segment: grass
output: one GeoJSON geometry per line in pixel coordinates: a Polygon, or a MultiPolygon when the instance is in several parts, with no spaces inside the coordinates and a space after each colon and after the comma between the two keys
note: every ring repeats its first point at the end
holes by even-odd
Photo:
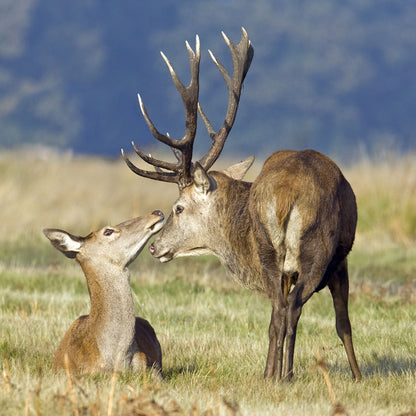
{"type": "Polygon", "coordinates": [[[350,169],[345,172],[348,179],[351,183],[357,196],[359,215],[358,232],[364,236],[370,236],[374,243],[377,239],[380,244],[385,244],[387,240],[392,240],[403,245],[413,246],[416,239],[416,154],[409,154],[401,157],[391,153],[383,154],[375,159],[364,157],[350,169]]]}
{"type": "Polygon", "coordinates": [[[59,155],[47,156],[6,154],[0,157],[0,198],[3,232],[0,236],[0,405],[2,415],[265,415],[325,415],[338,414],[361,415],[414,415],[416,410],[416,283],[415,219],[408,212],[416,212],[416,192],[412,192],[416,177],[416,159],[412,156],[399,160],[373,161],[365,159],[344,171],[357,193],[360,216],[356,245],[350,257],[351,290],[350,309],[356,351],[364,378],[361,383],[353,383],[344,350],[335,332],[333,307],[327,289],[314,295],[305,306],[299,325],[295,357],[295,380],[289,384],[276,384],[262,380],[268,344],[267,333],[271,307],[266,299],[233,283],[216,259],[209,257],[179,259],[162,266],[144,251],[132,266],[132,286],[137,313],[152,322],[162,346],[165,378],[160,382],[150,374],[107,374],[78,378],[52,372],[51,365],[54,352],[65,331],[76,317],[88,312],[89,303],[85,280],[79,267],[52,248],[41,232],[42,227],[60,227],[74,233],[85,234],[101,225],[113,223],[160,208],[167,213],[177,193],[176,186],[156,183],[136,177],[119,161],[77,158],[59,155]],[[379,210],[376,199],[380,196],[379,210]]]}
{"type": "MultiPolygon", "coordinates": [[[[259,295],[240,288],[220,275],[211,280],[206,264],[184,259],[174,264],[156,281],[148,264],[134,270],[132,284],[138,314],[152,322],[163,348],[165,379],[161,382],[149,377],[126,374],[116,376],[113,407],[115,414],[121,411],[118,407],[127,400],[135,401],[146,392],[147,401],[154,397],[161,406],[169,396],[188,415],[194,406],[200,413],[218,406],[225,414],[229,410],[223,402],[238,404],[241,414],[330,414],[333,407],[322,373],[317,369],[316,357],[318,353],[325,361],[336,399],[352,415],[370,414],[379,415],[397,414],[416,408],[416,399],[414,393],[416,365],[414,354],[416,303],[398,295],[376,298],[369,294],[364,294],[354,285],[351,297],[351,311],[356,347],[364,378],[362,383],[353,383],[343,349],[335,333],[332,304],[327,291],[314,295],[305,307],[299,326],[295,362],[296,377],[292,384],[278,385],[261,380],[267,348],[267,328],[270,310],[268,302],[259,295]],[[191,267],[202,280],[197,282],[195,276],[187,277],[187,272],[191,267]]],[[[11,270],[4,283],[2,273],[0,347],[3,376],[0,405],[11,415],[21,414],[28,408],[28,414],[55,414],[53,410],[62,405],[62,414],[73,414],[73,403],[70,394],[74,394],[78,410],[93,404],[99,408],[96,414],[106,414],[111,391],[112,375],[86,377],[73,381],[73,393],[69,389],[66,374],[52,374],[51,362],[54,351],[65,331],[76,317],[88,311],[88,297],[83,277],[77,267],[61,265],[53,269],[33,268],[11,270]]],[[[90,408],[87,414],[94,414],[90,408]]]]}

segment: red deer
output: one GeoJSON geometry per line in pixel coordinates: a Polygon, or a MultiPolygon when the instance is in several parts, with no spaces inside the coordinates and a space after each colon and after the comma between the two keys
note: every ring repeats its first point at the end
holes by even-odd
{"type": "Polygon", "coordinates": [[[86,278],[91,302],[91,309],[89,315],[79,317],[69,328],[56,351],[53,364],[54,369],[65,369],[68,365],[69,371],[77,373],[91,373],[103,371],[111,371],[131,368],[135,371],[152,367],[160,374],[162,365],[160,344],[152,327],[147,320],[135,316],[133,300],[129,283],[128,265],[136,258],[151,236],[159,231],[164,223],[164,216],[159,210],[149,215],[126,221],[114,227],[110,226],[105,227],[84,237],[73,236],[65,231],[56,229],[45,229],[44,233],[54,247],[70,258],[75,258],[81,266],[86,278]]]}
{"type": "Polygon", "coordinates": [[[244,28],[240,42],[237,46],[223,34],[231,54],[233,66],[232,77],[210,51],[211,56],[228,86],[229,98],[225,119],[221,127],[216,132],[198,102],[200,48],[197,36],[195,52],[186,44],[189,52],[191,68],[191,81],[187,88],[182,84],[166,57],[162,54],[184,103],[186,123],[185,134],[179,141],[162,134],[154,126],[139,96],[141,111],[153,136],[172,148],[177,159],[175,163],[159,160],[147,155],[132,143],[136,152],[142,159],[155,167],[155,172],[138,168],[122,153],[126,163],[133,172],[141,176],[157,180],[178,183],[179,197],[166,224],[150,249],[153,256],[165,262],[177,257],[211,253],[216,255],[242,285],[263,292],[271,301],[272,311],[269,329],[269,348],[264,376],[268,378],[290,380],[293,373],[293,358],[297,325],[303,306],[314,293],[328,286],[334,302],[337,333],[343,342],[354,378],[360,381],[361,375],[354,353],[348,309],[349,282],[346,258],[353,244],[357,218],[356,201],[351,187],[334,162],[316,151],[278,151],[267,159],[257,179],[252,183],[241,180],[254,160],[249,158],[221,172],[209,170],[219,156],[236,116],[242,85],[253,58],[253,48],[244,28]],[[196,132],[198,111],[212,140],[211,149],[199,160],[192,164],[193,144],[196,132]]]}

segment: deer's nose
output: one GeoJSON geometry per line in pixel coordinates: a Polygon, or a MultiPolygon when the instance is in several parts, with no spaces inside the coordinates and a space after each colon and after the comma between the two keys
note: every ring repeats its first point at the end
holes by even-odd
{"type": "Polygon", "coordinates": [[[161,216],[162,218],[163,219],[164,219],[164,215],[162,211],[158,210],[156,210],[152,212],[152,214],[161,216]]]}

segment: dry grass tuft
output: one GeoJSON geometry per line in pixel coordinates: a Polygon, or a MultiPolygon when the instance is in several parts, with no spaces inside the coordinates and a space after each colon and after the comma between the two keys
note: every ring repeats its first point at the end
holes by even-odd
{"type": "MultiPolygon", "coordinates": [[[[138,390],[129,385],[125,386],[125,392],[119,392],[115,396],[115,382],[118,376],[113,373],[110,390],[106,395],[102,394],[96,385],[95,396],[82,385],[82,380],[73,380],[68,376],[68,388],[62,393],[55,393],[50,404],[54,409],[54,414],[64,415],[85,416],[208,416],[241,416],[239,406],[223,399],[215,406],[207,409],[200,409],[196,403],[188,410],[184,410],[176,400],[159,385],[146,385],[138,390]]],[[[41,397],[41,381],[38,388],[32,391],[25,401],[26,414],[30,414],[32,408],[39,415],[46,414],[41,397]]]]}
{"type": "Polygon", "coordinates": [[[331,416],[337,416],[348,415],[348,414],[344,406],[337,402],[333,387],[331,381],[328,371],[326,362],[324,360],[321,356],[318,350],[315,349],[316,367],[320,369],[323,375],[330,399],[331,399],[332,405],[333,410],[332,411],[331,416]]]}

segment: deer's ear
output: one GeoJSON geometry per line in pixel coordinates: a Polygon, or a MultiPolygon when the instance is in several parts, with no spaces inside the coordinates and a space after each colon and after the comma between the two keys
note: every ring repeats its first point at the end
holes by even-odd
{"type": "Polygon", "coordinates": [[[210,191],[211,187],[211,182],[209,176],[198,162],[196,162],[192,176],[193,180],[193,182],[198,192],[200,192],[204,194],[206,194],[210,191]]]}
{"type": "Polygon", "coordinates": [[[245,160],[233,165],[222,171],[225,174],[233,179],[237,180],[241,180],[245,175],[248,170],[252,165],[254,161],[254,156],[251,156],[245,160]]]}
{"type": "Polygon", "coordinates": [[[77,253],[79,252],[83,244],[83,238],[71,235],[65,231],[57,229],[44,229],[43,232],[50,241],[53,246],[60,251],[69,258],[75,258],[77,253]]]}

